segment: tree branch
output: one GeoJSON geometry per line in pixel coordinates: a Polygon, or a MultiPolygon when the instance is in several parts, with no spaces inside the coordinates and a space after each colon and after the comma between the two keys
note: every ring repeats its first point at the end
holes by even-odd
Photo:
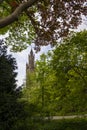
{"type": "Polygon", "coordinates": [[[28,1],[20,4],[11,15],[7,16],[6,18],[0,19],[0,28],[2,28],[11,24],[16,21],[22,12],[26,9],[32,6],[33,5],[35,5],[33,4],[39,0],[28,0],[28,1]]]}

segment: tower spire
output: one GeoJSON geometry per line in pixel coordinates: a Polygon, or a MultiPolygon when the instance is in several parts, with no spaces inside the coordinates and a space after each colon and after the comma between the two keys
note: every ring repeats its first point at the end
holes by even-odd
{"type": "Polygon", "coordinates": [[[35,56],[33,52],[32,47],[30,53],[28,56],[28,64],[26,64],[26,71],[33,72],[35,67],[35,56]]]}

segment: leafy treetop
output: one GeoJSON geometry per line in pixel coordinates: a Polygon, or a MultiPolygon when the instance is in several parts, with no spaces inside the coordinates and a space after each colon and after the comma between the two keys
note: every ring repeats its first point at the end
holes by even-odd
{"type": "Polygon", "coordinates": [[[14,50],[15,48],[20,46],[20,51],[22,46],[23,50],[25,46],[24,42],[26,38],[26,42],[31,44],[32,40],[34,41],[36,46],[35,49],[38,51],[41,45],[46,45],[51,44],[52,46],[57,43],[58,39],[64,37],[69,33],[70,29],[73,29],[77,27],[82,21],[81,15],[87,15],[86,0],[74,0],[76,1],[70,0],[0,0],[0,26],[1,32],[0,30],[1,35],[4,30],[5,33],[8,29],[10,31],[9,36],[12,42],[11,44],[13,47],[14,50]],[[18,39],[20,41],[17,43],[18,39]],[[13,43],[14,41],[14,45],[13,43]]]}

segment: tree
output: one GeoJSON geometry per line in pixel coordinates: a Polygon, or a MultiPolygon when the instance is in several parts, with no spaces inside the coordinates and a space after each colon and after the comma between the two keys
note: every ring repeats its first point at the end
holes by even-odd
{"type": "Polygon", "coordinates": [[[0,79],[0,91],[3,92],[9,93],[7,92],[12,93],[13,93],[16,88],[16,79],[15,79],[17,75],[17,72],[16,74],[15,69],[17,69],[16,62],[14,58],[13,59],[11,55],[7,55],[6,48],[7,47],[3,45],[1,40],[0,43],[1,41],[0,45],[1,43],[0,48],[0,76],[1,74],[0,79]]]}
{"type": "Polygon", "coordinates": [[[43,0],[39,1],[39,0],[1,0],[0,3],[0,17],[1,17],[0,21],[1,35],[3,31],[5,32],[9,30],[9,41],[11,40],[13,42],[7,42],[12,44],[14,50],[16,50],[18,48],[20,50],[25,48],[27,44],[26,45],[24,41],[26,40],[26,43],[30,44],[28,43],[34,42],[36,46],[35,49],[38,50],[39,50],[40,45],[46,45],[51,44],[52,46],[56,44],[57,44],[58,39],[66,36],[70,30],[75,28],[81,23],[82,19],[81,15],[87,15],[86,7],[86,3],[85,0],[77,0],[79,1],[67,0],[43,0]]]}
{"type": "Polygon", "coordinates": [[[12,127],[19,119],[23,119],[22,115],[23,111],[23,103],[18,102],[19,96],[19,95],[16,90],[17,85],[16,84],[16,79],[15,79],[17,74],[16,71],[17,67],[15,59],[10,55],[7,55],[7,48],[4,44],[2,40],[0,42],[0,130],[5,130],[9,129],[9,130],[11,129],[12,130],[12,127]]]}
{"type": "Polygon", "coordinates": [[[56,100],[58,104],[57,108],[57,112],[58,111],[65,113],[86,112],[87,110],[87,102],[86,104],[87,96],[87,60],[87,31],[83,31],[83,32],[76,33],[69,37],[69,39],[67,39],[54,50],[54,52],[51,63],[55,72],[57,78],[55,84],[56,84],[57,100],[56,100]]]}
{"type": "MultiPolygon", "coordinates": [[[[63,41],[50,53],[41,55],[40,60],[36,61],[36,64],[34,74],[36,75],[29,75],[29,77],[27,77],[27,90],[25,87],[26,97],[28,96],[29,98],[29,101],[34,105],[35,103],[39,111],[39,114],[46,115],[46,116],[60,114],[67,114],[85,113],[87,110],[87,63],[87,32],[85,29],[84,31],[70,34],[70,36],[63,41]],[[28,87],[29,85],[29,89],[28,87]]],[[[38,111],[36,111],[36,112],[38,116],[38,111]]]]}
{"type": "Polygon", "coordinates": [[[48,116],[52,115],[54,110],[54,98],[53,98],[55,94],[55,90],[53,86],[55,81],[55,71],[53,70],[51,65],[50,64],[50,60],[51,54],[49,51],[47,55],[43,54],[40,56],[40,61],[39,59],[36,63],[36,77],[39,89],[39,94],[38,92],[39,97],[39,101],[41,104],[41,114],[48,116]]]}
{"type": "Polygon", "coordinates": [[[55,74],[53,70],[52,69],[52,68],[49,63],[50,59],[50,53],[47,55],[43,54],[40,56],[40,60],[36,61],[35,65],[35,69],[33,73],[31,73],[27,72],[26,84],[26,88],[23,89],[23,94],[24,99],[28,101],[28,102],[34,106],[35,106],[35,104],[37,109],[32,108],[32,112],[34,109],[36,112],[34,116],[36,115],[40,115],[41,117],[46,115],[48,116],[53,114],[54,106],[54,100],[53,98],[55,94],[54,90],[56,89],[53,89],[53,85],[55,81],[55,74]]]}

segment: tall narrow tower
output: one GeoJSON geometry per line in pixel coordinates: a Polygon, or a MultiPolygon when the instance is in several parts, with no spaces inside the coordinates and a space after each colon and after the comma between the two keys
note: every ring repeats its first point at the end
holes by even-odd
{"type": "Polygon", "coordinates": [[[35,56],[32,49],[31,48],[30,54],[28,56],[28,63],[26,63],[26,72],[33,72],[35,67],[35,56]]]}
{"type": "Polygon", "coordinates": [[[34,75],[35,63],[35,56],[32,49],[31,48],[30,54],[28,56],[28,63],[26,63],[26,87],[30,87],[31,85],[30,84],[34,85],[32,83],[31,76],[33,73],[34,75]]]}

